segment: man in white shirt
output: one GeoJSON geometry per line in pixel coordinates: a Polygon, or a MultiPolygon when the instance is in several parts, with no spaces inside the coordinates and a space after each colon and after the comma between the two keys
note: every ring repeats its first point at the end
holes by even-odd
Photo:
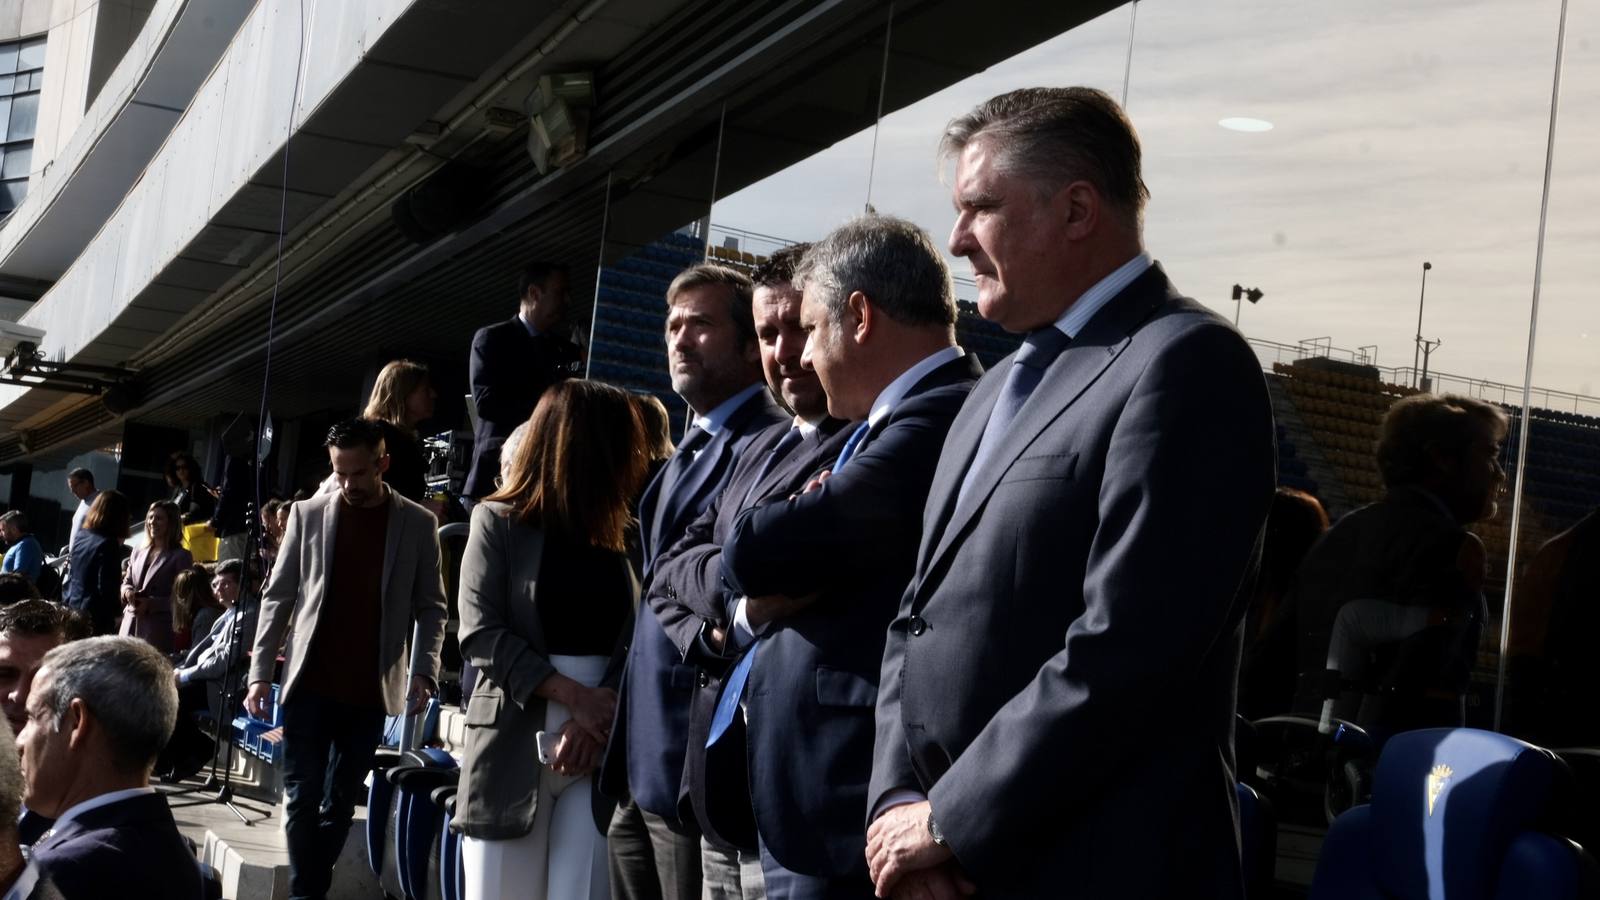
{"type": "Polygon", "coordinates": [[[175,724],[177,701],[171,666],[153,646],[137,638],[102,636],[62,645],[46,654],[28,699],[28,721],[17,741],[23,769],[24,799],[29,808],[56,821],[33,846],[33,859],[67,900],[199,898],[202,886],[197,861],[177,829],[165,799],[148,784],[151,767],[175,724]]]}
{"type": "Polygon", "coordinates": [[[66,549],[70,549],[87,516],[94,497],[98,494],[93,473],[89,469],[80,467],[70,471],[67,477],[68,489],[79,501],[73,516],[66,549]]]}

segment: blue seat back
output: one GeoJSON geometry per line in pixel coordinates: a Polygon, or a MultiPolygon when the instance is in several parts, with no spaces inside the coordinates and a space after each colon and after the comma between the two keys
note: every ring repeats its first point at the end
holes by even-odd
{"type": "Polygon", "coordinates": [[[1578,867],[1582,856],[1571,844],[1538,833],[1536,827],[1548,808],[1559,765],[1549,752],[1503,735],[1472,729],[1428,729],[1395,735],[1386,745],[1379,759],[1371,804],[1354,808],[1339,817],[1326,838],[1311,892],[1312,899],[1382,897],[1397,900],[1495,900],[1514,860],[1520,865],[1519,883],[1506,888],[1525,891],[1524,896],[1561,897],[1545,891],[1545,875],[1559,882],[1578,867]],[[1565,865],[1552,867],[1550,861],[1565,854],[1565,865]]]}
{"type": "MultiPolygon", "coordinates": [[[[407,900],[425,900],[428,896],[428,865],[430,851],[436,846],[435,839],[441,815],[429,796],[438,781],[426,780],[414,785],[402,780],[398,787],[399,810],[395,833],[397,846],[397,872],[401,889],[407,900]]],[[[407,754],[408,765],[448,771],[458,767],[450,754],[435,748],[426,748],[407,754]]]]}

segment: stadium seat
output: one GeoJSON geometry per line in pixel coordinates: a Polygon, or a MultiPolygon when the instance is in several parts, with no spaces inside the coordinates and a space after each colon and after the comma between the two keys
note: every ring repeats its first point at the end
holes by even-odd
{"type": "Polygon", "coordinates": [[[437,877],[430,884],[427,877],[431,856],[437,866],[439,814],[430,797],[433,790],[459,777],[455,760],[443,750],[428,748],[406,752],[399,763],[385,771],[382,777],[392,785],[392,794],[385,822],[385,846],[379,870],[379,882],[386,894],[406,900],[432,900],[440,896],[437,877]]]}
{"type": "Polygon", "coordinates": [[[1277,824],[1272,805],[1249,785],[1241,782],[1236,785],[1240,817],[1241,859],[1246,888],[1245,893],[1247,900],[1270,897],[1273,885],[1277,838],[1277,824]]]}
{"type": "Polygon", "coordinates": [[[1514,897],[1536,897],[1557,900],[1594,896],[1594,863],[1580,847],[1537,829],[1552,805],[1553,791],[1565,770],[1550,752],[1499,734],[1472,729],[1429,729],[1396,735],[1384,749],[1378,765],[1372,802],[1349,810],[1335,821],[1322,847],[1311,890],[1311,900],[1433,900],[1495,900],[1514,897]]]}
{"type": "Polygon", "coordinates": [[[462,835],[450,829],[449,824],[454,815],[456,795],[458,788],[457,784],[449,784],[436,789],[430,796],[439,813],[439,839],[437,876],[441,900],[460,900],[464,895],[464,868],[461,855],[462,835]]]}
{"type": "Polygon", "coordinates": [[[381,747],[375,754],[366,807],[365,839],[369,864],[375,877],[382,877],[388,839],[388,826],[394,786],[386,777],[387,771],[400,763],[402,757],[399,750],[381,747]]]}

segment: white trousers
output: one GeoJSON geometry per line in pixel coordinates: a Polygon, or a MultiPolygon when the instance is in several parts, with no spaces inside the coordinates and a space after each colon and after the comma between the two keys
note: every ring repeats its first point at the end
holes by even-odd
{"type": "MultiPolygon", "coordinates": [[[[610,900],[606,838],[596,827],[592,813],[591,776],[578,778],[560,775],[539,764],[536,754],[527,764],[541,767],[535,818],[531,831],[523,837],[504,840],[464,839],[462,849],[467,900],[610,900]]],[[[551,656],[551,664],[562,674],[591,688],[599,685],[609,660],[602,656],[551,656]]],[[[570,717],[567,707],[548,701],[544,731],[554,735],[570,717]]]]}

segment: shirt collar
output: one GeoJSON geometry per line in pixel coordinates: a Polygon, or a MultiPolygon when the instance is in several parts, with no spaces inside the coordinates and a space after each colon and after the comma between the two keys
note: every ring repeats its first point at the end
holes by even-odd
{"type": "Polygon", "coordinates": [[[694,418],[693,425],[713,437],[717,436],[733,413],[746,401],[765,388],[764,382],[757,382],[737,393],[710,411],[694,418]]]}
{"type": "Polygon", "coordinates": [[[541,332],[519,311],[516,318],[524,327],[530,337],[538,337],[541,332]]]}
{"type": "Polygon", "coordinates": [[[793,418],[792,426],[799,429],[802,436],[807,438],[816,433],[819,427],[819,423],[813,423],[806,420],[797,415],[793,418]]]}
{"type": "Polygon", "coordinates": [[[152,795],[158,792],[152,785],[143,787],[127,789],[105,793],[81,802],[69,808],[56,819],[50,830],[58,833],[69,821],[87,812],[125,800],[145,795],[152,795]]]}
{"type": "Polygon", "coordinates": [[[1083,293],[1055,322],[1055,327],[1071,338],[1075,338],[1098,311],[1154,264],[1148,252],[1141,252],[1083,293]]]}
{"type": "Polygon", "coordinates": [[[887,417],[921,379],[934,370],[965,355],[965,351],[960,346],[950,346],[931,354],[899,375],[880,393],[874,402],[867,420],[869,425],[875,426],[887,417]]]}

